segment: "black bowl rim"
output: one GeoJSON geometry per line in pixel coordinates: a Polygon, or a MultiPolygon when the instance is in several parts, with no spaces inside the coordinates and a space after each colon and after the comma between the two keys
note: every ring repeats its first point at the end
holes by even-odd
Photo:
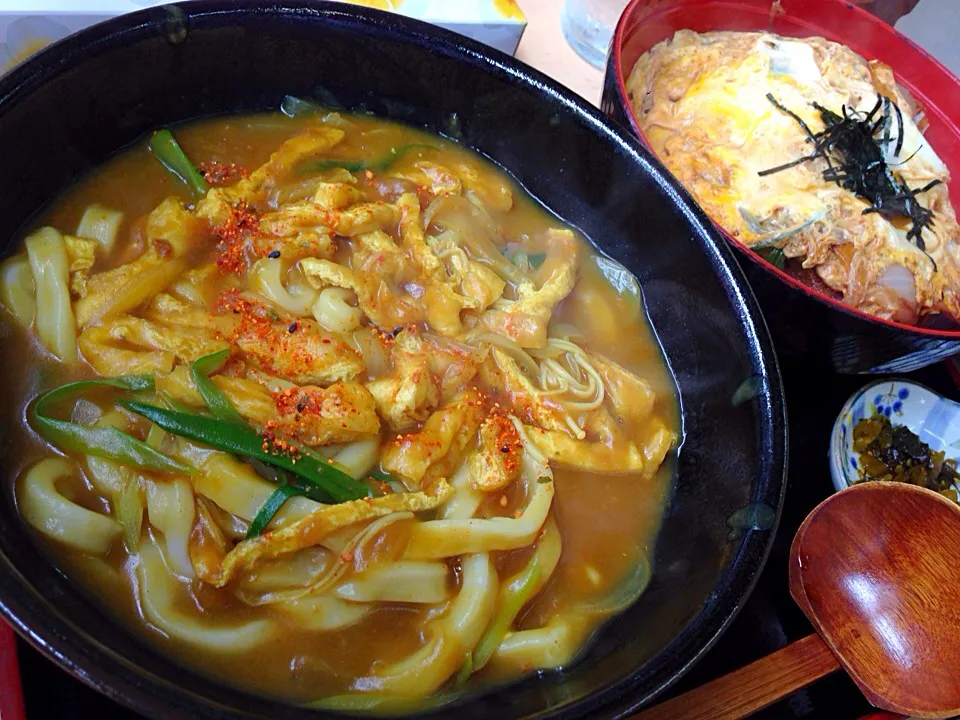
{"type": "MultiPolygon", "coordinates": [[[[537,717],[579,717],[602,708],[605,714],[619,717],[633,711],[676,682],[707,653],[739,613],[754,588],[773,545],[786,491],[787,459],[787,415],[779,366],[767,326],[735,255],[694,200],[642,143],[573,91],[509,55],[461,35],[409,17],[355,5],[319,0],[192,0],[176,7],[188,18],[272,13],[289,17],[307,16],[358,28],[370,34],[425,47],[515,83],[531,87],[543,97],[557,103],[629,154],[685,215],[693,232],[699,235],[719,280],[736,303],[754,367],[764,382],[765,391],[758,397],[762,447],[771,449],[773,471],[754,488],[754,501],[768,504],[775,509],[775,520],[768,530],[747,533],[714,594],[726,599],[704,608],[693,619],[656,658],[576,702],[539,713],[537,717]],[[662,664],[654,684],[642,695],[634,695],[643,669],[655,662],[662,664]]],[[[158,717],[171,717],[175,700],[178,709],[200,706],[213,711],[231,711],[184,688],[172,686],[91,638],[81,638],[69,617],[50,613],[7,556],[0,552],[0,613],[30,644],[87,685],[131,709],[158,717]]],[[[103,21],[51,44],[0,78],[0,118],[7,106],[91,55],[118,44],[155,23],[157,15],[170,5],[140,10],[103,21]]]]}
{"type": "MultiPolygon", "coordinates": [[[[947,329],[927,328],[878,317],[847,305],[803,283],[761,257],[715,222],[710,221],[719,231],[720,235],[744,257],[791,288],[828,307],[877,326],[924,337],[946,340],[960,340],[960,329],[947,329]]],[[[641,23],[633,19],[634,15],[646,6],[651,0],[630,0],[629,4],[625,7],[615,28],[606,64],[612,71],[616,86],[617,101],[629,121],[629,129],[649,151],[653,152],[634,114],[627,92],[622,57],[622,50],[626,37],[628,24],[633,29],[641,23]]],[[[935,65],[946,74],[951,74],[940,62],[892,26],[877,18],[861,7],[842,0],[836,0],[837,9],[857,13],[882,26],[890,33],[893,39],[917,52],[935,65]]],[[[660,15],[669,12],[669,8],[664,8],[655,14],[660,15]]],[[[719,0],[726,5],[731,5],[729,1],[719,0]]]]}

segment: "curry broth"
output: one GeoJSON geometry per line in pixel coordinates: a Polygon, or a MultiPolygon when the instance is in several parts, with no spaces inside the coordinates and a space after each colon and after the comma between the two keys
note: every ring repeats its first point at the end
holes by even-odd
{"type": "MultiPolygon", "coordinates": [[[[306,631],[268,605],[248,606],[234,597],[229,587],[220,590],[196,580],[181,586],[175,605],[180,612],[214,626],[268,616],[285,627],[267,643],[236,654],[215,652],[175,640],[145,621],[137,592],[134,563],[119,540],[102,559],[41,539],[58,564],[143,638],[186,665],[243,688],[298,703],[346,692],[354,679],[408,656],[427,641],[423,628],[431,611],[414,605],[393,604],[376,609],[353,626],[333,631],[306,631]]],[[[637,564],[650,556],[673,475],[669,460],[653,477],[605,475],[566,469],[556,470],[554,512],[564,547],[554,577],[517,622],[520,628],[543,626],[556,614],[585,601],[610,595],[637,564]]],[[[576,325],[584,350],[599,350],[649,382],[658,398],[653,419],[678,432],[679,419],[672,380],[637,300],[619,295],[591,260],[584,263],[574,292],[557,307],[552,322],[576,325]]],[[[53,201],[35,222],[72,232],[88,204],[99,202],[125,213],[115,252],[98,260],[93,272],[128,262],[142,252],[145,216],[171,194],[191,203],[186,187],[165,171],[142,142],[114,158],[53,201]]],[[[53,359],[30,333],[25,333],[3,313],[4,353],[0,354],[0,366],[16,401],[4,404],[2,419],[8,464],[17,474],[52,451],[25,423],[26,406],[38,393],[73,379],[96,375],[83,361],[70,371],[53,359]]],[[[217,162],[254,170],[283,142],[308,122],[272,114],[211,119],[179,127],[176,137],[189,157],[199,164],[217,162]]],[[[451,155],[476,159],[468,150],[413,129],[362,116],[350,118],[361,129],[377,131],[359,138],[351,132],[331,156],[352,159],[379,158],[399,146],[426,143],[438,148],[430,156],[442,162],[451,155]]],[[[536,253],[535,238],[558,221],[512,182],[514,208],[500,217],[506,238],[536,253]]],[[[85,479],[61,483],[60,490],[80,505],[102,512],[109,506],[85,479]]],[[[501,578],[517,572],[531,556],[529,548],[493,554],[501,578]]],[[[522,506],[525,497],[513,487],[486,499],[491,509],[522,506]]],[[[517,672],[493,664],[471,680],[472,684],[509,679],[517,672]]],[[[577,627],[581,642],[606,618],[587,615],[577,627]]],[[[191,260],[201,263],[215,252],[212,239],[191,260]]],[[[386,536],[384,552],[403,535],[402,528],[394,527],[386,536]]],[[[376,178],[364,192],[375,197],[383,189],[376,178]]],[[[453,584],[459,582],[459,568],[454,561],[453,584]]],[[[484,172],[503,174],[486,164],[484,172]]]]}

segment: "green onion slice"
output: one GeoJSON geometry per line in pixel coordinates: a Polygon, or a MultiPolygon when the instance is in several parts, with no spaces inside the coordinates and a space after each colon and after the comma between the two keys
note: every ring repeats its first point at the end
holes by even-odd
{"type": "Polygon", "coordinates": [[[68,397],[96,387],[106,387],[135,391],[152,390],[154,386],[153,377],[148,375],[132,375],[121,377],[79,381],[65,384],[44,394],[33,404],[28,415],[31,425],[44,440],[61,449],[109,459],[142,469],[173,473],[193,473],[194,469],[168,457],[144,442],[114,427],[93,427],[51,417],[48,412],[59,402],[68,397]]]}
{"type": "Polygon", "coordinates": [[[260,536],[288,499],[296,495],[302,494],[299,488],[292,485],[281,485],[274,491],[261,507],[248,529],[245,539],[249,539],[260,536]]]}
{"type": "Polygon", "coordinates": [[[162,129],[153,133],[149,143],[149,149],[163,166],[187,185],[196,197],[203,197],[210,188],[209,184],[183,151],[170,131],[166,129],[162,129]]]}
{"type": "Polygon", "coordinates": [[[137,401],[121,400],[120,404],[127,409],[152,421],[171,434],[187,438],[236,455],[259,460],[265,464],[287,471],[298,478],[297,486],[309,497],[320,502],[343,502],[371,496],[371,489],[337,468],[333,463],[318,459],[314,453],[301,453],[306,448],[290,447],[299,456],[271,451],[263,437],[250,428],[198,415],[172,411],[137,401]]]}
{"type": "Polygon", "coordinates": [[[244,417],[238,412],[224,392],[210,379],[209,375],[221,369],[231,354],[229,349],[222,350],[199,358],[192,365],[191,370],[194,381],[207,406],[215,418],[223,422],[244,426],[248,425],[244,417]]]}
{"type": "Polygon", "coordinates": [[[493,656],[508,631],[524,606],[535,594],[541,579],[541,567],[538,555],[534,555],[524,570],[511,581],[507,587],[504,600],[487,630],[478,643],[473,653],[472,672],[480,671],[493,656]]]}

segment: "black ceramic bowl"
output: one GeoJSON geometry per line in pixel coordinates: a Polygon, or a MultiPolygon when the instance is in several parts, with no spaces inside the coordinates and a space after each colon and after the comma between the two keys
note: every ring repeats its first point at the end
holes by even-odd
{"type": "MultiPolygon", "coordinates": [[[[495,160],[556,214],[575,225],[639,277],[649,313],[676,378],[682,402],[685,433],[674,494],[658,541],[652,585],[639,602],[604,628],[574,667],[521,681],[437,715],[458,718],[618,715],[640,706],[679,677],[707,650],[740,609],[763,566],[781,507],[784,488],[786,419],[777,365],[761,315],[729,248],[685,193],[640,146],[577,96],[511,58],[452,34],[399,16],[330,3],[199,1],[157,8],[115,19],[57,43],[0,80],[0,141],[4,161],[0,176],[0,234],[8,244],[34,213],[73,181],[154,128],[200,116],[274,108],[287,93],[334,102],[447,134],[495,160]]],[[[16,514],[9,481],[4,480],[0,504],[0,610],[28,640],[68,670],[111,697],[155,718],[317,718],[320,714],[245,693],[184,668],[140,642],[65,577],[38,548],[16,514]]]]}
{"type": "MultiPolygon", "coordinates": [[[[781,0],[778,12],[772,12],[770,0],[632,0],[621,15],[610,49],[604,84],[602,107],[606,113],[644,139],[632,112],[624,81],[641,55],[682,28],[697,31],[769,31],[791,37],[822,36],[847,45],[868,59],[878,59],[894,68],[899,82],[924,106],[930,126],[924,134],[956,177],[960,171],[960,81],[938,62],[896,30],[860,8],[841,0],[781,0]]],[[[766,316],[778,351],[802,358],[811,372],[882,373],[911,371],[960,353],[960,330],[945,321],[938,326],[916,327],[875,318],[814,290],[764,260],[729,235],[724,234],[735,249],[766,316]]],[[[951,194],[955,207],[960,203],[960,185],[954,180],[951,194]]]]}

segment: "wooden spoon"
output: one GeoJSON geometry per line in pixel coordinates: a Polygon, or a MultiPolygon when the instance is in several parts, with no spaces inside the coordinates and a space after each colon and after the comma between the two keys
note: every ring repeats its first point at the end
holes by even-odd
{"type": "Polygon", "coordinates": [[[633,720],[734,720],[748,716],[842,666],[875,707],[914,717],[947,719],[960,713],[960,507],[937,493],[908,484],[871,482],[855,485],[828,498],[811,512],[797,532],[791,548],[789,575],[791,594],[819,633],[801,639],[767,657],[635,716],[633,720]]]}

